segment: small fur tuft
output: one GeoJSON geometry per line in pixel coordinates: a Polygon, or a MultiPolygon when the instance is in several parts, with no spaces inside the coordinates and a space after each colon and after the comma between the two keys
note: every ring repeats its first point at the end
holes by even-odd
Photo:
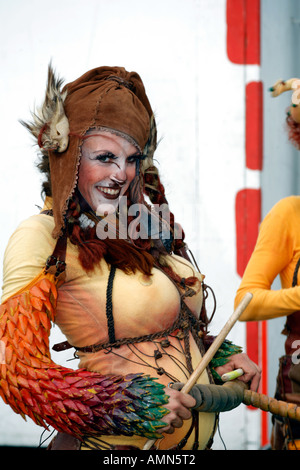
{"type": "Polygon", "coordinates": [[[157,146],[157,130],[154,115],[153,115],[150,120],[150,128],[149,137],[144,149],[143,154],[144,159],[142,160],[141,165],[141,172],[144,173],[147,168],[152,167],[153,163],[153,156],[157,146]]]}
{"type": "Polygon", "coordinates": [[[59,152],[64,152],[68,146],[69,138],[69,123],[64,111],[64,103],[67,93],[66,91],[61,92],[61,88],[63,81],[61,78],[57,78],[50,62],[48,69],[48,78],[44,102],[41,106],[31,113],[33,120],[30,122],[20,121],[31,133],[37,140],[38,146],[44,150],[53,150],[59,152]]]}

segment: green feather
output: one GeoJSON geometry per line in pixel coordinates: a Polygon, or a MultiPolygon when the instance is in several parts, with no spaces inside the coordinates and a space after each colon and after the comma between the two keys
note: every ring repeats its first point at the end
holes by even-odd
{"type": "Polygon", "coordinates": [[[217,367],[225,365],[228,361],[229,357],[235,354],[238,354],[242,352],[242,348],[241,347],[234,344],[230,341],[229,340],[225,340],[220,347],[213,358],[210,363],[210,368],[214,379],[216,383],[224,384],[220,376],[219,375],[215,370],[217,367]]]}

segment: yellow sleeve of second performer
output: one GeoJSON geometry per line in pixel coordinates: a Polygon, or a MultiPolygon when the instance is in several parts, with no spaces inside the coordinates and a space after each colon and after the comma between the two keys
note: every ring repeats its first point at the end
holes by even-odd
{"type": "Polygon", "coordinates": [[[300,249],[300,197],[290,197],[282,200],[273,207],[261,224],[256,245],[245,271],[235,299],[235,306],[239,303],[247,291],[253,293],[253,299],[241,317],[241,321],[258,320],[264,320],[289,315],[300,308],[300,286],[292,289],[292,277],[300,249]],[[286,287],[278,290],[271,290],[272,283],[278,274],[286,287]]]}

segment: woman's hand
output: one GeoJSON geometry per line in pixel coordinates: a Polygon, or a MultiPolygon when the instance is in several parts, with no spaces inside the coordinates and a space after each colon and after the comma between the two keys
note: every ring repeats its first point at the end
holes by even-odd
{"type": "MultiPolygon", "coordinates": [[[[191,418],[192,414],[190,409],[196,405],[196,400],[190,395],[179,391],[173,388],[166,387],[165,392],[169,397],[169,403],[165,406],[170,412],[161,420],[166,423],[166,427],[160,429],[159,433],[167,433],[172,434],[175,430],[175,428],[179,428],[183,425],[183,421],[191,418]]],[[[215,369],[220,376],[235,369],[241,368],[245,371],[243,375],[237,379],[250,384],[250,389],[256,391],[259,385],[261,374],[261,369],[244,353],[232,355],[226,364],[215,369]]]]}
{"type": "Polygon", "coordinates": [[[190,409],[196,404],[196,400],[191,396],[171,388],[165,387],[165,392],[169,397],[169,402],[167,405],[163,406],[171,411],[161,419],[166,423],[166,427],[159,430],[160,433],[165,433],[172,434],[175,430],[175,428],[179,428],[183,425],[183,421],[191,418],[192,415],[190,409]]]}
{"type": "Polygon", "coordinates": [[[260,367],[253,362],[244,352],[240,354],[236,354],[231,356],[228,361],[225,365],[215,368],[216,372],[221,376],[225,373],[227,373],[233,370],[240,368],[244,370],[244,374],[237,379],[245,383],[250,383],[250,390],[257,391],[260,381],[261,375],[261,371],[260,367]]]}

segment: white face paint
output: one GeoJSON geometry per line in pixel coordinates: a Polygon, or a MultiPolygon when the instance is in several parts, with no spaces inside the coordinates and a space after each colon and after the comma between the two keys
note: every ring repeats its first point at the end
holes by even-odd
{"type": "Polygon", "coordinates": [[[117,210],[120,197],[124,195],[135,176],[136,172],[136,160],[140,157],[140,153],[134,145],[122,137],[109,132],[94,130],[84,141],[82,147],[82,154],[79,171],[78,188],[84,198],[94,211],[99,214],[110,213],[117,210]]]}

